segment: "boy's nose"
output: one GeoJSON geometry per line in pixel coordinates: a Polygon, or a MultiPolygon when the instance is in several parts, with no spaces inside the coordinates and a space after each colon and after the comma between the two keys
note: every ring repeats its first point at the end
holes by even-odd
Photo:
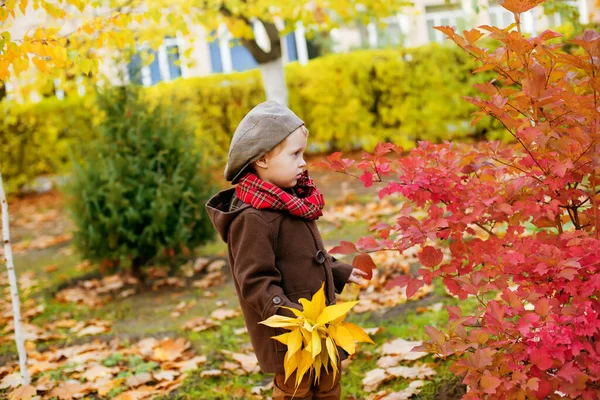
{"type": "Polygon", "coordinates": [[[299,166],[302,167],[306,166],[306,163],[304,159],[302,158],[300,162],[299,166]]]}

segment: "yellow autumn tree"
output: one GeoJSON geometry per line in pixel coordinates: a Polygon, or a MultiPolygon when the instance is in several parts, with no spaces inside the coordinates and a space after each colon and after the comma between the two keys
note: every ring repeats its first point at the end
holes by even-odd
{"type": "Polygon", "coordinates": [[[34,67],[42,73],[47,85],[55,79],[68,82],[77,76],[96,76],[99,68],[99,60],[109,57],[111,50],[130,51],[136,47],[136,43],[146,43],[152,48],[157,48],[166,35],[178,32],[193,39],[189,28],[200,24],[210,33],[225,25],[232,37],[239,39],[255,58],[261,70],[267,97],[287,103],[287,94],[283,73],[281,35],[294,29],[300,20],[309,32],[325,30],[359,19],[364,23],[396,13],[409,2],[402,0],[358,0],[273,1],[207,0],[203,1],[165,0],[142,1],[138,0],[6,0],[0,3],[0,81],[4,82],[13,77],[19,77],[34,67]],[[257,25],[262,25],[268,37],[269,44],[258,45],[254,32],[257,25]],[[25,21],[31,23],[31,29],[18,29],[25,21]]]}

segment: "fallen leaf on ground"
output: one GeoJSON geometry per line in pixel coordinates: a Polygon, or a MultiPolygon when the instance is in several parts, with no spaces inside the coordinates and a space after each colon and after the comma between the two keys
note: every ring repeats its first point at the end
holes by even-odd
{"type": "Polygon", "coordinates": [[[142,373],[136,374],[127,378],[125,383],[128,387],[132,388],[140,386],[149,382],[153,380],[154,379],[152,375],[148,372],[146,372],[142,373]]]}
{"type": "Polygon", "coordinates": [[[362,382],[364,390],[368,392],[374,391],[379,385],[388,380],[392,378],[384,369],[378,368],[380,369],[375,369],[367,372],[365,378],[363,378],[362,382]]]}
{"type": "Polygon", "coordinates": [[[190,344],[183,338],[179,338],[175,340],[169,338],[160,342],[154,350],[154,354],[153,359],[161,361],[172,361],[177,359],[182,356],[184,351],[189,348],[190,344]]]}
{"type": "Polygon", "coordinates": [[[400,338],[395,339],[395,340],[384,343],[380,350],[382,355],[395,355],[401,357],[402,360],[415,360],[424,357],[429,353],[421,352],[415,352],[411,350],[415,347],[422,345],[422,341],[407,341],[400,338]]]}
{"type": "Polygon", "coordinates": [[[427,377],[432,376],[436,374],[435,370],[429,366],[425,364],[419,364],[411,367],[405,366],[400,366],[388,368],[386,370],[387,373],[396,377],[402,377],[408,379],[415,379],[413,378],[423,379],[427,377]]]}
{"type": "Polygon", "coordinates": [[[27,386],[22,386],[16,389],[10,394],[9,399],[10,400],[30,400],[33,396],[37,394],[37,392],[36,388],[30,385],[25,385],[27,386]]]}
{"type": "Polygon", "coordinates": [[[165,380],[170,381],[174,380],[175,378],[176,377],[180,375],[180,371],[170,370],[160,370],[162,371],[153,372],[153,376],[157,381],[161,381],[165,380]]]}
{"type": "Polygon", "coordinates": [[[238,362],[243,370],[248,373],[258,372],[260,370],[256,356],[254,353],[247,354],[239,353],[232,353],[228,352],[233,359],[238,362]]]}
{"type": "Polygon", "coordinates": [[[219,326],[220,324],[212,320],[212,319],[199,316],[188,321],[182,325],[182,328],[191,330],[195,332],[198,332],[206,330],[216,326],[219,326]]]}
{"type": "Polygon", "coordinates": [[[201,377],[209,377],[218,376],[222,375],[223,372],[221,370],[215,369],[211,369],[209,370],[205,370],[200,373],[201,377]]]}
{"type": "Polygon", "coordinates": [[[211,318],[215,319],[220,321],[237,317],[240,313],[239,311],[232,309],[219,308],[219,309],[214,310],[211,314],[211,318]]]}
{"type": "Polygon", "coordinates": [[[400,391],[394,392],[390,393],[389,389],[382,392],[379,392],[373,396],[369,396],[367,400],[408,400],[412,396],[419,393],[421,388],[426,382],[417,380],[410,383],[408,387],[400,391]]]}
{"type": "Polygon", "coordinates": [[[93,390],[88,383],[82,384],[78,382],[74,381],[68,381],[63,383],[58,387],[51,390],[48,395],[50,397],[58,397],[59,400],[70,400],[74,398],[79,398],[93,390]]]}

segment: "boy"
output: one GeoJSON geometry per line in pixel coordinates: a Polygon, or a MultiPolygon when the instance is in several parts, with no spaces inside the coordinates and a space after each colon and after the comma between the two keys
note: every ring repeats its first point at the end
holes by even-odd
{"type": "MultiPolygon", "coordinates": [[[[323,372],[318,386],[307,373],[296,391],[294,374],[284,383],[284,358],[286,346],[270,337],[285,333],[283,329],[274,329],[258,323],[277,313],[293,317],[292,313],[280,306],[302,309],[298,299],[312,297],[324,282],[328,305],[335,303],[335,293],[341,293],[347,282],[360,283],[363,272],[333,258],[325,250],[315,220],[323,213],[324,199],[304,169],[303,153],[306,148],[308,132],[302,120],[286,107],[274,101],[268,101],[258,105],[243,118],[232,138],[224,177],[238,187],[219,192],[207,202],[208,214],[219,235],[228,245],[228,255],[236,289],[248,332],[262,372],[275,373],[273,399],[290,399],[295,391],[295,399],[313,398],[339,399],[341,392],[338,373],[335,383],[331,371],[323,372]]],[[[338,347],[341,359],[348,355],[338,347]]]]}

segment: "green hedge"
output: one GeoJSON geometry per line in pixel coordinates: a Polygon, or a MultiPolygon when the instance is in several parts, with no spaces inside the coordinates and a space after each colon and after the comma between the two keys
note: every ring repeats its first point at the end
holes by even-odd
{"type": "MultiPolygon", "coordinates": [[[[371,150],[377,142],[389,140],[410,149],[417,140],[425,139],[435,141],[465,139],[470,137],[497,136],[499,131],[488,119],[474,128],[469,125],[474,108],[462,98],[476,93],[472,85],[487,79],[483,74],[471,75],[475,66],[471,58],[459,49],[434,44],[412,49],[370,50],[327,56],[313,60],[304,67],[295,62],[286,66],[290,106],[306,123],[310,131],[309,152],[358,149],[371,150]]],[[[78,142],[89,140],[102,117],[96,110],[93,97],[60,100],[51,99],[35,104],[20,105],[4,102],[0,107],[3,118],[0,124],[0,144],[3,148],[1,162],[10,192],[38,175],[64,172],[70,168],[69,155],[84,156],[76,152],[78,142]]],[[[171,101],[187,115],[188,130],[195,133],[198,148],[212,156],[202,158],[221,167],[226,156],[230,138],[240,120],[253,106],[265,99],[259,71],[254,71],[175,80],[148,88],[144,93],[153,101],[171,101]]]]}

